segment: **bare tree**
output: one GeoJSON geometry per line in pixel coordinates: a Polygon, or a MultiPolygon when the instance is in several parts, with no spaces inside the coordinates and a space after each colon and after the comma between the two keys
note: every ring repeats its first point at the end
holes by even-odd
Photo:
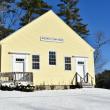
{"type": "Polygon", "coordinates": [[[95,63],[95,68],[96,72],[98,72],[102,69],[100,68],[104,68],[103,67],[107,62],[106,58],[105,60],[102,54],[102,47],[108,43],[109,41],[110,43],[110,39],[106,39],[105,34],[102,32],[97,32],[95,35],[94,39],[95,37],[94,41],[96,42],[94,43],[95,51],[94,59],[95,63]]]}
{"type": "Polygon", "coordinates": [[[12,33],[20,27],[18,25],[23,12],[22,11],[21,9],[17,7],[16,2],[15,1],[17,0],[0,0],[0,40],[4,38],[10,34],[12,33]]]}
{"type": "Polygon", "coordinates": [[[10,29],[14,29],[16,25],[16,23],[20,24],[17,22],[19,22],[23,12],[23,10],[17,7],[16,0],[4,0],[0,2],[0,20],[1,24],[5,26],[6,28],[10,29]]]}

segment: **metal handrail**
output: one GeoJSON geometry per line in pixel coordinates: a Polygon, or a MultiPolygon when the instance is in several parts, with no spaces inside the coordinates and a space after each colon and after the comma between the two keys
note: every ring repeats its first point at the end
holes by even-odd
{"type": "Polygon", "coordinates": [[[91,83],[93,86],[93,81],[94,77],[89,73],[86,73],[85,78],[84,76],[84,80],[87,76],[87,83],[88,81],[88,76],[92,77],[91,78],[91,83]]]}
{"type": "MultiPolygon", "coordinates": [[[[84,81],[83,77],[79,74],[76,72],[72,80],[72,84],[74,80],[76,77],[76,81],[77,79],[77,74],[80,78],[80,82],[84,81]]],[[[76,82],[77,84],[77,80],[76,82]]]]}
{"type": "MultiPolygon", "coordinates": [[[[85,83],[85,78],[88,77],[88,74],[91,78],[91,83],[93,86],[93,81],[94,77],[92,76],[90,75],[92,74],[86,73],[87,74],[83,77],[78,73],[76,72],[72,80],[72,84],[76,77],[76,81],[77,79],[77,74],[80,78],[80,79],[81,84],[83,80],[85,83]]],[[[87,81],[88,83],[88,78],[87,81]]],[[[77,84],[77,81],[76,82],[77,84]]]]}
{"type": "Polygon", "coordinates": [[[76,72],[71,82],[71,85],[76,77],[76,72]]]}

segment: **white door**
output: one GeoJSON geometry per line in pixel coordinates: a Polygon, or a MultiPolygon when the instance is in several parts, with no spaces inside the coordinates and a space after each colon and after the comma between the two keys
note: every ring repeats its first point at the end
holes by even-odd
{"type": "Polygon", "coordinates": [[[15,70],[14,68],[15,72],[24,72],[24,62],[16,62],[15,65],[15,70]]]}
{"type": "Polygon", "coordinates": [[[25,66],[26,68],[26,61],[25,63],[26,60],[25,55],[13,55],[13,72],[15,72],[16,73],[14,77],[15,80],[22,80],[23,78],[23,72],[27,71],[26,70],[25,66]]]}
{"type": "Polygon", "coordinates": [[[16,62],[15,65],[15,72],[18,72],[15,77],[16,77],[16,80],[23,80],[23,73],[21,72],[24,72],[24,62],[23,61],[21,62],[16,62]],[[22,73],[19,73],[20,72],[22,73]]]}
{"type": "Polygon", "coordinates": [[[82,79],[79,78],[84,78],[85,75],[85,67],[84,64],[79,64],[77,65],[77,72],[79,75],[77,76],[77,80],[78,82],[81,82],[82,79]],[[80,75],[80,76],[79,76],[80,75]]]}
{"type": "Polygon", "coordinates": [[[77,82],[81,82],[82,81],[80,80],[85,81],[85,77],[87,70],[87,59],[83,58],[76,58],[76,71],[79,75],[77,77],[77,82]],[[81,79],[82,77],[83,79],[84,80],[81,79]]]}

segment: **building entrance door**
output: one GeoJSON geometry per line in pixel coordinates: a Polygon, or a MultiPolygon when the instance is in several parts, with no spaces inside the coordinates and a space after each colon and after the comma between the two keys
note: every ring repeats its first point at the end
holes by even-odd
{"type": "Polygon", "coordinates": [[[76,72],[80,75],[77,75],[77,82],[81,82],[81,81],[85,82],[86,80],[86,76],[85,78],[87,71],[87,58],[76,58],[76,72]]]}
{"type": "Polygon", "coordinates": [[[15,72],[16,73],[14,78],[16,79],[14,80],[22,80],[23,78],[23,72],[25,72],[26,68],[25,70],[26,66],[26,64],[25,60],[26,62],[25,55],[13,55],[13,72],[15,72]]]}

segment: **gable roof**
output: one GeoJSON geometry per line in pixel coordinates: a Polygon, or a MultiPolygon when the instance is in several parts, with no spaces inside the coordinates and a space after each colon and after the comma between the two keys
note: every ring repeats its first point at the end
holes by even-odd
{"type": "Polygon", "coordinates": [[[94,51],[95,49],[83,39],[73,30],[60,18],[51,10],[47,12],[36,19],[31,22],[20,29],[8,36],[0,41],[0,44],[4,42],[12,37],[14,37],[12,36],[24,29],[28,27],[32,24],[34,24],[34,23],[39,21],[40,19],[44,18],[45,20],[45,16],[52,15],[58,19],[59,19],[61,23],[62,21],[64,25],[65,24],[70,30],[71,31],[79,38],[81,42],[83,42],[88,46],[94,51]]]}

